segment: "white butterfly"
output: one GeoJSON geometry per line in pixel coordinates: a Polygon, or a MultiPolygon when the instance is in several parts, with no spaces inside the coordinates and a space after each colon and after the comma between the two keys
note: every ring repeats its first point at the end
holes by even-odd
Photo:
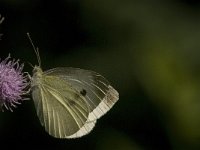
{"type": "Polygon", "coordinates": [[[35,66],[33,70],[33,75],[31,79],[31,85],[32,95],[39,119],[41,123],[44,127],[47,132],[54,137],[59,138],[77,138],[87,134],[94,128],[96,121],[108,111],[115,104],[119,97],[118,93],[110,84],[104,77],[97,73],[92,71],[75,68],[54,68],[43,72],[40,66],[41,66],[39,54],[38,49],[34,48],[36,52],[39,64],[39,66],[35,66]]]}

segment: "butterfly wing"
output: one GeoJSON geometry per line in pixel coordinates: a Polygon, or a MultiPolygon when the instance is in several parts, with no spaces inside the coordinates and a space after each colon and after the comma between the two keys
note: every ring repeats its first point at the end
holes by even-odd
{"type": "Polygon", "coordinates": [[[90,132],[95,125],[96,120],[89,123],[86,123],[89,113],[89,109],[87,104],[85,98],[69,85],[67,81],[55,76],[47,75],[42,75],[41,79],[32,78],[33,82],[36,83],[32,88],[32,95],[40,122],[44,126],[46,131],[51,135],[58,138],[73,138],[80,137],[90,132]]]}
{"type": "Polygon", "coordinates": [[[89,115],[87,121],[87,123],[92,122],[99,118],[112,108],[112,106],[116,103],[119,98],[119,94],[118,93],[110,84],[104,77],[97,73],[92,71],[80,69],[78,68],[74,68],[68,67],[70,68],[57,68],[51,69],[43,73],[51,76],[55,76],[60,78],[67,82],[77,91],[84,97],[89,108],[89,115]]]}

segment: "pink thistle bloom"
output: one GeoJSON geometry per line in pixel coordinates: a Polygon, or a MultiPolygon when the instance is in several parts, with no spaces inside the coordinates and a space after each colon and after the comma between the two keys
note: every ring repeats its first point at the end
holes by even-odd
{"type": "Polygon", "coordinates": [[[16,104],[21,104],[21,101],[26,99],[21,97],[29,92],[28,88],[29,84],[29,81],[28,74],[26,74],[22,72],[24,66],[22,63],[20,66],[19,61],[20,60],[10,60],[10,54],[6,59],[0,62],[0,109],[2,109],[3,111],[3,106],[7,109],[13,112],[12,107],[16,107],[16,104]]]}

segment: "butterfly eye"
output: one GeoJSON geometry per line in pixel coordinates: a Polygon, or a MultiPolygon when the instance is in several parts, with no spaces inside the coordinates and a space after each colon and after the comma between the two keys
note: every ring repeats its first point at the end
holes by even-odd
{"type": "Polygon", "coordinates": [[[34,69],[33,68],[32,72],[34,75],[37,71],[37,68],[35,66],[34,69]]]}
{"type": "Polygon", "coordinates": [[[37,75],[37,76],[42,74],[42,70],[39,66],[35,66],[32,72],[34,72],[32,73],[37,75]]]}

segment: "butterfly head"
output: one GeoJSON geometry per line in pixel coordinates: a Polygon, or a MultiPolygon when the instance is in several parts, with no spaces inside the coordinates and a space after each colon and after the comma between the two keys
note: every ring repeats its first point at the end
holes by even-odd
{"type": "Polygon", "coordinates": [[[42,76],[43,71],[42,70],[40,66],[35,66],[33,70],[33,76],[38,77],[42,76]]]}

